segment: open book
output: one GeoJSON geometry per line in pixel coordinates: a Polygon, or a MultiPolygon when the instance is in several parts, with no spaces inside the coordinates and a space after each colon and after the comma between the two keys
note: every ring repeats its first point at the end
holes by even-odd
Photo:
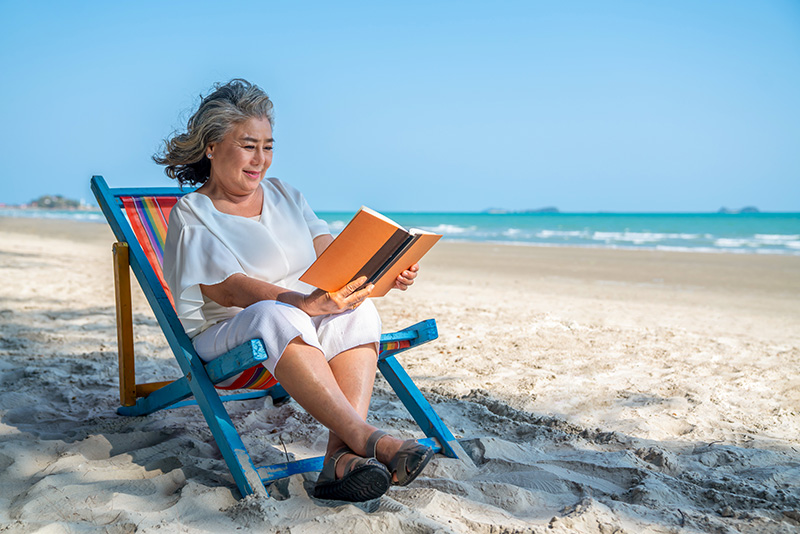
{"type": "Polygon", "coordinates": [[[443,236],[417,229],[407,230],[385,216],[366,207],[362,207],[343,230],[299,279],[304,282],[329,292],[337,291],[353,280],[363,276],[368,276],[368,282],[376,285],[370,296],[375,297],[384,296],[393,286],[397,276],[420,259],[443,236]]]}

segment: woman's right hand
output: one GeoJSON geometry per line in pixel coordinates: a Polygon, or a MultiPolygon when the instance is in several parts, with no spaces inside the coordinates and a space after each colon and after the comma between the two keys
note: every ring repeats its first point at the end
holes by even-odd
{"type": "Polygon", "coordinates": [[[367,276],[363,276],[354,280],[339,290],[334,292],[326,292],[318,288],[304,297],[302,304],[300,308],[310,316],[336,314],[355,309],[368,298],[374,288],[374,284],[363,285],[367,282],[367,276]]]}

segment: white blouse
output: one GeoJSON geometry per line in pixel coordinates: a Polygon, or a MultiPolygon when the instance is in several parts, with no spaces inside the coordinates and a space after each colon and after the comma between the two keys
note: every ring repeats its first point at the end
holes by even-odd
{"type": "Polygon", "coordinates": [[[222,213],[216,209],[208,197],[200,193],[190,193],[181,198],[171,211],[163,258],[163,272],[174,299],[177,314],[189,337],[193,337],[212,325],[236,315],[242,308],[236,307],[224,307],[204,297],[199,286],[219,284],[235,273],[241,273],[292,290],[307,292],[314,288],[298,280],[316,258],[312,239],[329,232],[327,223],[316,216],[300,192],[276,178],[269,178],[260,183],[264,193],[262,212],[259,220],[222,213]]]}

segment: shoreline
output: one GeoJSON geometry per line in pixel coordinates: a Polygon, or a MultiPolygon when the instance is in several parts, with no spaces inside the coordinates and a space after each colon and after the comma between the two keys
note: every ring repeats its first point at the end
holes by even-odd
{"type": "MultiPolygon", "coordinates": [[[[586,245],[509,241],[479,241],[461,240],[457,238],[449,238],[445,236],[439,244],[458,245],[495,247],[493,246],[545,249],[572,249],[582,251],[592,250],[655,253],[678,254],[700,254],[747,257],[752,256],[800,258],[800,251],[793,253],[775,252],[767,250],[748,252],[743,252],[735,250],[700,248],[694,249],[687,247],[683,248],[653,247],[586,245]]],[[[90,236],[94,232],[79,225],[99,225],[111,232],[104,218],[100,220],[81,220],[50,218],[22,217],[7,217],[0,214],[0,231],[7,231],[39,235],[43,232],[52,232],[56,235],[69,238],[72,231],[80,240],[80,236],[90,236]]]]}

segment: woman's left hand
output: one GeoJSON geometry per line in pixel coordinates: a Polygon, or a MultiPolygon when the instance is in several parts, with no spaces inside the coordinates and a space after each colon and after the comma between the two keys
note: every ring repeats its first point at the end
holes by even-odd
{"type": "Polygon", "coordinates": [[[407,269],[402,272],[396,279],[393,287],[400,290],[404,291],[408,289],[414,282],[414,280],[417,276],[419,269],[419,265],[415,263],[407,269]]]}

